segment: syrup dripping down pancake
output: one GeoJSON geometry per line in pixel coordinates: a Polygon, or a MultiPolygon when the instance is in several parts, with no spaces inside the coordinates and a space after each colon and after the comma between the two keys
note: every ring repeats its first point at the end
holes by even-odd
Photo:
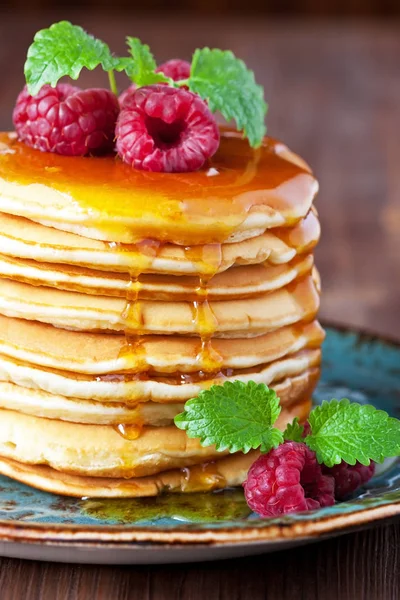
{"type": "MultiPolygon", "coordinates": [[[[209,246],[191,246],[184,247],[170,243],[163,243],[147,239],[135,245],[108,243],[65,232],[41,225],[27,219],[0,213],[0,247],[2,255],[34,261],[39,269],[41,264],[52,263],[56,269],[63,264],[66,272],[72,275],[77,272],[73,267],[85,267],[92,271],[120,272],[128,274],[133,270],[143,273],[157,273],[171,275],[202,275],[209,267],[209,246]]],[[[313,208],[299,223],[289,228],[275,228],[241,242],[221,244],[221,256],[214,273],[222,272],[234,265],[249,265],[267,262],[272,265],[287,263],[297,255],[310,252],[318,241],[320,234],[320,227],[315,210],[313,208]]]]}
{"type": "MultiPolygon", "coordinates": [[[[49,393],[39,389],[25,387],[11,383],[0,381],[0,408],[21,412],[25,414],[51,419],[62,420],[85,424],[108,425],[114,425],[120,434],[133,439],[139,436],[144,426],[162,427],[172,425],[174,417],[184,410],[184,402],[174,402],[163,403],[148,401],[132,405],[115,402],[109,403],[78,399],[49,393]]],[[[298,375],[285,377],[282,381],[273,382],[273,387],[280,398],[281,404],[286,409],[292,408],[304,398],[310,397],[319,377],[319,367],[314,367],[304,371],[298,375]]]]}
{"type": "MultiPolygon", "coordinates": [[[[38,321],[69,329],[92,331],[125,331],[142,335],[155,334],[172,334],[195,335],[197,331],[193,310],[193,302],[182,302],[140,301],[140,323],[136,322],[134,311],[126,310],[125,300],[113,297],[98,297],[42,287],[36,287],[0,278],[0,314],[11,317],[38,321]]],[[[267,332],[299,321],[313,318],[319,307],[319,296],[311,276],[293,282],[281,290],[242,300],[228,300],[217,302],[210,301],[209,305],[215,319],[215,337],[249,337],[267,332]]],[[[132,308],[139,308],[136,301],[132,308]]]]}
{"type": "MultiPolygon", "coordinates": [[[[31,285],[48,287],[98,296],[114,296],[125,299],[131,281],[130,276],[124,273],[107,273],[80,267],[73,267],[43,263],[28,259],[17,259],[0,254],[0,277],[31,285]]],[[[313,254],[296,256],[290,262],[277,265],[266,263],[231,268],[213,277],[208,284],[208,299],[222,300],[236,298],[241,299],[276,290],[287,285],[299,277],[311,272],[313,265],[313,254]]],[[[145,274],[140,277],[141,284],[138,299],[187,301],[195,298],[198,285],[198,276],[183,276],[145,274]]]]}
{"type": "MultiPolygon", "coordinates": [[[[142,368],[146,371],[162,373],[181,372],[182,374],[199,372],[201,366],[198,361],[199,342],[195,337],[161,336],[146,336],[142,338],[142,354],[140,358],[127,347],[125,336],[102,333],[73,332],[37,322],[0,316],[0,355],[16,361],[53,369],[85,374],[102,375],[124,373],[137,373],[142,368]]],[[[316,320],[309,323],[297,323],[257,337],[238,339],[216,338],[212,343],[222,359],[221,367],[225,369],[245,369],[264,363],[268,363],[305,348],[319,348],[324,338],[324,332],[316,320]]]]}
{"type": "Polygon", "coordinates": [[[289,376],[294,376],[320,364],[320,348],[302,350],[273,362],[259,365],[248,369],[221,371],[221,373],[195,373],[185,376],[178,374],[144,374],[140,377],[135,374],[98,376],[77,374],[70,372],[39,368],[28,364],[18,363],[0,356],[0,381],[11,382],[26,388],[40,389],[53,394],[89,400],[126,403],[132,405],[149,400],[162,403],[175,402],[183,402],[198,395],[201,390],[221,381],[253,381],[270,385],[289,376]]]}

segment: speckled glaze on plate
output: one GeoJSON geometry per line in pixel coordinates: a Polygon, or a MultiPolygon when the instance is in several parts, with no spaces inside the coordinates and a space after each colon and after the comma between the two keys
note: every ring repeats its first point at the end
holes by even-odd
{"type": "MultiPolygon", "coordinates": [[[[293,546],[324,537],[337,535],[350,529],[362,527],[385,518],[400,516],[400,459],[393,459],[380,466],[377,474],[355,498],[330,508],[273,519],[260,519],[250,512],[239,489],[209,494],[180,495],[148,499],[124,500],[79,500],[55,496],[34,490],[4,477],[0,477],[0,554],[4,556],[68,562],[119,564],[167,563],[225,558],[266,552],[293,546]]],[[[362,403],[371,403],[400,418],[400,344],[371,335],[330,325],[324,345],[324,365],[322,378],[315,395],[315,402],[325,399],[346,397],[362,403]]]]}

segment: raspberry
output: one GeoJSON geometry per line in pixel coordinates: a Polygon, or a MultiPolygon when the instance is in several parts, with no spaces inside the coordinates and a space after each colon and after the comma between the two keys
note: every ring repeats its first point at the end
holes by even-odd
{"type": "Polygon", "coordinates": [[[321,466],[317,462],[315,453],[303,443],[289,441],[282,444],[268,453],[259,457],[249,469],[247,480],[244,484],[246,500],[250,508],[262,516],[274,516],[283,514],[316,509],[334,504],[334,480],[332,476],[322,474],[321,466]]]}
{"type": "Polygon", "coordinates": [[[125,162],[136,168],[149,171],[168,172],[176,172],[193,171],[201,168],[205,161],[215,153],[219,144],[219,131],[215,119],[201,98],[189,91],[161,85],[154,85],[139,88],[128,98],[118,118],[116,132],[118,153],[125,162]]]}
{"type": "Polygon", "coordinates": [[[43,86],[36,96],[31,96],[25,87],[19,95],[13,114],[14,125],[20,139],[28,145],[38,150],[66,155],[81,155],[109,151],[113,149],[115,125],[119,110],[117,97],[106,89],[92,89],[82,90],[68,84],[58,84],[55,89],[48,85],[43,86]]]}
{"type": "Polygon", "coordinates": [[[157,67],[156,71],[163,73],[167,77],[169,77],[175,81],[183,80],[189,78],[191,66],[189,62],[179,59],[171,59],[157,67]]]}
{"type": "MultiPolygon", "coordinates": [[[[343,461],[341,463],[330,468],[322,464],[322,472],[333,477],[335,481],[335,496],[336,500],[342,500],[348,496],[373,477],[375,470],[375,464],[372,460],[369,466],[365,466],[357,461],[355,465],[350,465],[343,461]]],[[[303,438],[311,433],[311,428],[307,420],[304,424],[303,438]]]]}
{"type": "Polygon", "coordinates": [[[375,471],[375,464],[372,460],[369,466],[365,466],[358,462],[354,465],[350,465],[343,461],[341,463],[330,468],[323,465],[322,468],[324,474],[332,476],[335,481],[335,498],[338,500],[342,500],[348,496],[361,486],[371,479],[375,471]]]}
{"type": "MultiPolygon", "coordinates": [[[[160,72],[169,77],[175,81],[177,81],[189,78],[191,66],[189,62],[179,59],[172,59],[156,67],[156,72],[160,72]]],[[[124,91],[119,97],[119,103],[121,107],[124,107],[125,102],[129,96],[135,92],[137,88],[135,84],[131,84],[131,86],[124,91]]]]}
{"type": "Polygon", "coordinates": [[[120,94],[118,99],[121,109],[124,108],[126,102],[129,97],[135,92],[137,88],[136,84],[132,83],[131,85],[120,94]]]}

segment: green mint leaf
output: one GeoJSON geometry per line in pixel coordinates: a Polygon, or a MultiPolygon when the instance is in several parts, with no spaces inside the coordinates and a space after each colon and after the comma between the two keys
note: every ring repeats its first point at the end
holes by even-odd
{"type": "Polygon", "coordinates": [[[49,28],[37,32],[33,42],[29,48],[24,70],[29,93],[35,96],[43,85],[48,84],[54,87],[62,76],[68,76],[76,81],[83,67],[92,70],[100,64],[106,72],[112,70],[116,62],[107,44],[85,32],[80,26],[76,26],[67,21],[62,21],[54,24],[49,28]]]}
{"type": "Polygon", "coordinates": [[[245,63],[239,59],[230,51],[224,51],[217,49],[202,48],[195,51],[192,62],[190,77],[188,82],[190,90],[200,95],[203,99],[207,100],[211,111],[220,111],[227,120],[235,119],[239,130],[243,130],[251,145],[255,147],[259,146],[266,131],[264,120],[267,108],[264,98],[263,88],[255,82],[254,73],[246,67],[245,63]]]}
{"type": "Polygon", "coordinates": [[[114,57],[114,61],[113,68],[115,71],[120,72],[124,71],[127,73],[131,70],[133,62],[131,57],[114,57]]]}
{"type": "Polygon", "coordinates": [[[308,421],[311,427],[311,434],[306,437],[304,441],[316,453],[318,461],[330,467],[339,463],[343,460],[352,465],[357,461],[365,465],[369,465],[370,459],[379,463],[386,458],[400,455],[400,421],[391,417],[385,412],[377,409],[370,405],[362,405],[345,399],[339,400],[334,399],[329,402],[325,401],[311,411],[308,421]]]}
{"type": "Polygon", "coordinates": [[[203,446],[215,445],[218,451],[223,451],[227,449],[231,452],[242,451],[246,453],[251,449],[260,448],[262,452],[267,452],[272,448],[278,446],[283,440],[283,435],[281,431],[272,427],[280,413],[279,399],[274,391],[263,384],[258,384],[254,382],[244,383],[239,381],[227,382],[221,386],[214,385],[210,389],[200,392],[199,396],[186,402],[185,411],[175,417],[175,423],[178,428],[185,430],[189,438],[199,438],[203,446]]]}
{"type": "Polygon", "coordinates": [[[304,428],[299,422],[297,416],[292,423],[288,423],[285,430],[283,435],[285,441],[289,441],[304,442],[303,436],[304,428]]]}
{"type": "Polygon", "coordinates": [[[157,65],[148,45],[142,43],[139,38],[131,37],[127,37],[127,43],[129,47],[132,58],[126,65],[125,69],[129,77],[139,86],[150,85],[155,83],[164,82],[170,83],[172,81],[161,73],[155,73],[157,65]]]}

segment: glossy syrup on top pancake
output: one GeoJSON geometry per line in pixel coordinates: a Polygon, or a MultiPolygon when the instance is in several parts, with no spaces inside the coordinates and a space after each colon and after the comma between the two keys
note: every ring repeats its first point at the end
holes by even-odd
{"type": "MultiPolygon", "coordinates": [[[[261,148],[253,149],[238,133],[227,130],[222,132],[219,150],[203,169],[188,173],[153,173],[133,169],[115,156],[95,157],[70,157],[41,152],[30,148],[6,133],[0,134],[0,197],[8,195],[1,191],[1,183],[14,184],[25,187],[35,183],[35,198],[24,196],[22,212],[35,204],[35,211],[43,211],[38,220],[50,219],[61,229],[70,218],[72,222],[103,232],[103,239],[111,241],[138,240],[152,238],[186,246],[226,241],[254,210],[267,214],[279,212],[281,224],[292,225],[308,212],[316,187],[315,179],[304,164],[291,155],[283,144],[266,137],[261,148]],[[56,193],[48,206],[44,201],[45,192],[56,193]],[[50,217],[48,208],[53,211],[50,217]]],[[[14,211],[9,213],[28,216],[14,211]]]]}

